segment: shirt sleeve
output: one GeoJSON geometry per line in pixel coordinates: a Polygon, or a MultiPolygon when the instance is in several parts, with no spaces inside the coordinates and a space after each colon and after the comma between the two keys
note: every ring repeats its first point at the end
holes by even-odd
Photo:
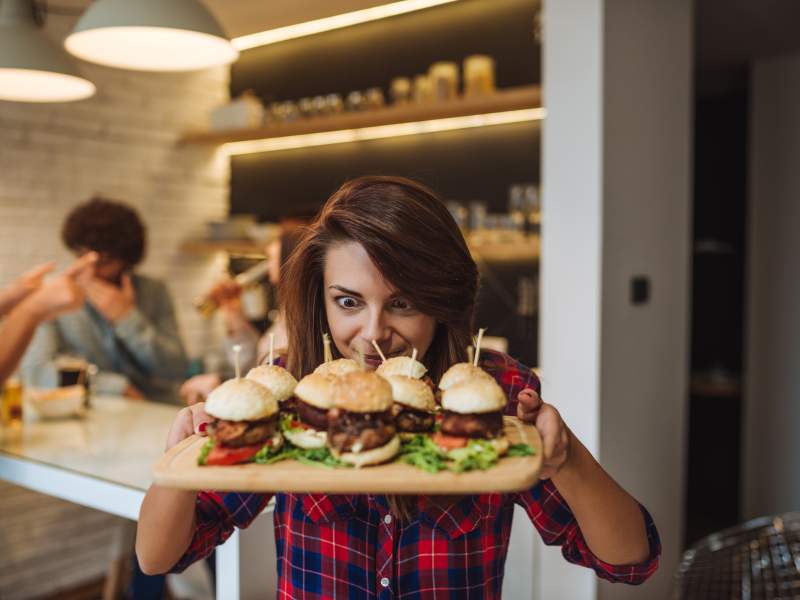
{"type": "Polygon", "coordinates": [[[482,350],[480,366],[494,378],[507,395],[508,403],[504,414],[515,416],[517,412],[518,396],[519,392],[527,388],[533,389],[537,394],[541,394],[541,385],[538,377],[531,368],[505,354],[490,350],[482,350]]]}
{"type": "Polygon", "coordinates": [[[265,507],[272,496],[263,494],[203,491],[198,493],[195,509],[196,521],[192,540],[187,550],[169,572],[175,573],[182,572],[191,564],[208,556],[215,547],[225,542],[234,531],[234,527],[247,528],[265,507]]]}
{"type": "Polygon", "coordinates": [[[553,546],[561,546],[563,556],[569,562],[593,569],[597,576],[612,582],[639,585],[648,579],[658,568],[661,546],[660,538],[652,517],[644,507],[640,506],[644,518],[649,547],[649,555],[646,560],[638,564],[614,565],[604,562],[592,553],[568,505],[550,480],[544,480],[529,490],[515,494],[515,501],[525,509],[546,545],[553,546]]]}
{"type": "Polygon", "coordinates": [[[136,306],[127,315],[115,324],[114,329],[115,333],[129,351],[150,374],[169,380],[181,380],[186,376],[187,362],[185,351],[180,336],[174,309],[170,296],[165,286],[159,282],[143,289],[141,292],[156,295],[153,313],[148,317],[136,306]]]}

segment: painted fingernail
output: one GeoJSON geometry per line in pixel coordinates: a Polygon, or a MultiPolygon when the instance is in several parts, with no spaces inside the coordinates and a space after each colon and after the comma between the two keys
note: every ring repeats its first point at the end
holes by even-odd
{"type": "Polygon", "coordinates": [[[207,427],[207,423],[205,422],[203,422],[198,425],[198,431],[201,433],[205,433],[207,427]]]}

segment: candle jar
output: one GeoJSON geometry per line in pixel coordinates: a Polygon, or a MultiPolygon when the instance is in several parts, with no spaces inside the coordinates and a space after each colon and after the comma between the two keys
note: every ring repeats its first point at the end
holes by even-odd
{"type": "Polygon", "coordinates": [[[492,57],[485,55],[471,55],[465,59],[463,63],[464,81],[464,90],[465,96],[477,96],[490,94],[495,91],[495,62],[492,57]]]}

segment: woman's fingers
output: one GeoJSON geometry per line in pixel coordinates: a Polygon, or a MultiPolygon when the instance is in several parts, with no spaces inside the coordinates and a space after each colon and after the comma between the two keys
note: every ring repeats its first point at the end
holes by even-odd
{"type": "Polygon", "coordinates": [[[543,403],[540,397],[533,389],[525,388],[517,396],[518,403],[517,408],[517,417],[526,422],[534,423],[537,415],[543,403]]]}
{"type": "Polygon", "coordinates": [[[199,402],[190,407],[192,412],[193,420],[193,432],[199,435],[203,436],[207,435],[206,430],[207,423],[211,423],[212,419],[204,410],[205,402],[199,402]]]}

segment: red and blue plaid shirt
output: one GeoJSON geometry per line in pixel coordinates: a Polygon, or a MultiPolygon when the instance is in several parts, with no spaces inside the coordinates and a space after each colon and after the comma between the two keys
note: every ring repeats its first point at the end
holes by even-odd
{"type": "MultiPolygon", "coordinates": [[[[530,489],[519,493],[464,496],[444,509],[420,496],[417,513],[410,522],[401,522],[391,513],[385,496],[375,495],[276,494],[274,514],[278,578],[278,597],[287,599],[368,598],[500,598],[504,568],[515,503],[523,506],[546,545],[559,545],[567,561],[594,569],[598,576],[613,582],[641,584],[657,569],[661,547],[658,533],[650,515],[642,507],[651,555],[641,564],[619,566],[605,563],[592,554],[569,507],[550,480],[543,480],[530,489]]],[[[179,571],[205,556],[230,536],[235,527],[246,528],[266,506],[272,494],[199,492],[196,507],[196,528],[190,547],[172,570],[179,571]]],[[[494,376],[509,396],[509,414],[515,414],[518,392],[527,387],[540,392],[539,380],[531,370],[502,353],[483,351],[481,366],[494,376]]]]}

